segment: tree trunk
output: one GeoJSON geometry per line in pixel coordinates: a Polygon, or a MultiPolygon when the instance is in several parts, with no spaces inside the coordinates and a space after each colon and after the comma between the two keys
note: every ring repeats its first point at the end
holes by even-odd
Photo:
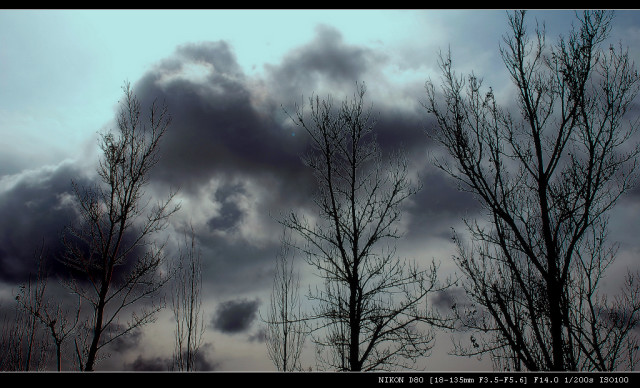
{"type": "MultiPolygon", "coordinates": [[[[88,352],[87,361],[84,368],[85,371],[93,371],[94,366],[99,344],[100,337],[103,329],[102,325],[104,308],[104,302],[105,298],[101,296],[101,299],[97,309],[96,322],[94,328],[94,333],[91,345],[88,352]]],[[[102,293],[104,293],[106,297],[106,291],[102,293]]]]}
{"type": "Polygon", "coordinates": [[[564,344],[562,332],[563,328],[562,322],[561,297],[561,287],[559,286],[555,271],[549,273],[550,278],[548,282],[547,292],[548,292],[549,309],[551,328],[552,350],[553,362],[551,370],[556,371],[564,371],[564,344]]]}
{"type": "Polygon", "coordinates": [[[349,303],[350,311],[350,345],[349,349],[350,355],[349,354],[350,371],[361,371],[361,364],[359,358],[359,351],[360,321],[357,308],[357,286],[353,284],[351,286],[349,303]]]}

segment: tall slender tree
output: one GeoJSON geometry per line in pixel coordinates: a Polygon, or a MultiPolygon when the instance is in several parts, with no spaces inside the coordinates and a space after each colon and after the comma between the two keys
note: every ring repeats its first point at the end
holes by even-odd
{"type": "Polygon", "coordinates": [[[150,107],[148,117],[143,116],[142,109],[129,84],[124,84],[124,97],[117,120],[117,131],[101,134],[100,145],[103,156],[97,171],[100,182],[93,187],[74,186],[79,213],[78,224],[69,227],[64,237],[66,253],[62,261],[70,267],[77,276],[69,284],[70,289],[85,300],[93,311],[87,323],[88,336],[85,343],[76,340],[76,351],[80,369],[87,371],[94,370],[99,350],[112,341],[151,321],[161,306],[155,304],[131,314],[131,320],[124,324],[119,324],[118,319],[125,310],[133,308],[137,302],[150,298],[166,283],[167,278],[160,270],[164,259],[163,244],[156,244],[150,237],[167,226],[168,218],[180,207],[170,205],[174,194],[150,208],[144,190],[148,183],[151,170],[158,161],[160,142],[170,123],[170,117],[166,106],[159,106],[154,102],[150,107]]]}
{"type": "Polygon", "coordinates": [[[276,258],[276,263],[273,288],[270,299],[270,307],[266,321],[267,326],[266,339],[268,354],[278,370],[285,372],[302,370],[301,355],[307,335],[306,320],[302,312],[300,293],[300,277],[295,265],[295,251],[291,249],[291,241],[289,236],[283,235],[281,249],[276,258]]]}
{"type": "Polygon", "coordinates": [[[404,201],[416,192],[417,188],[408,178],[407,161],[398,152],[386,163],[374,135],[374,123],[364,103],[365,85],[359,83],[353,99],[345,99],[339,107],[334,108],[332,98],[322,99],[311,97],[309,117],[300,106],[290,118],[309,135],[312,149],[304,160],[314,173],[318,183],[318,194],[315,198],[316,215],[312,220],[293,213],[282,222],[304,242],[296,246],[303,252],[308,263],[324,283],[324,289],[311,290],[309,296],[316,306],[312,316],[318,324],[313,330],[312,338],[319,348],[322,362],[334,369],[356,371],[410,367],[417,358],[426,354],[433,346],[433,333],[429,325],[423,325],[424,320],[435,319],[435,315],[429,315],[426,301],[429,294],[437,290],[435,266],[424,270],[395,256],[394,241],[401,236],[398,227],[404,201]]]}
{"type": "Polygon", "coordinates": [[[427,110],[438,121],[434,137],[448,150],[450,159],[440,159],[437,164],[480,201],[487,219],[466,221],[473,243],[470,247],[456,235],[459,251],[455,259],[466,278],[467,293],[476,306],[474,315],[459,314],[466,326],[487,334],[463,350],[464,355],[491,352],[500,368],[542,370],[608,370],[633,367],[637,360],[638,339],[633,330],[638,324],[640,305],[637,275],[629,274],[621,294],[609,298],[598,288],[606,269],[615,258],[616,248],[607,241],[607,215],[622,195],[630,189],[634,177],[639,149],[636,140],[638,121],[627,115],[638,92],[638,74],[626,51],[614,46],[602,48],[608,36],[613,15],[609,12],[587,11],[579,19],[579,27],[553,45],[547,43],[544,30],[539,25],[533,38],[527,33],[526,12],[515,12],[508,17],[510,32],[500,52],[516,89],[516,111],[499,107],[492,89],[483,89],[481,80],[474,75],[459,78],[454,72],[450,54],[440,58],[443,75],[442,94],[437,92],[432,82],[427,82],[427,110]]]}
{"type": "Polygon", "coordinates": [[[202,308],[202,256],[196,244],[195,232],[192,227],[189,236],[185,233],[184,251],[181,251],[179,264],[173,279],[172,307],[176,323],[175,332],[174,368],[180,371],[193,371],[197,369],[196,360],[203,341],[203,336],[205,329],[202,308]]]}

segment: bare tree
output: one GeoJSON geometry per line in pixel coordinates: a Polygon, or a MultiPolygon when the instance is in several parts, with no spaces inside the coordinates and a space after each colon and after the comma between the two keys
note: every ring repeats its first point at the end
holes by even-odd
{"type": "Polygon", "coordinates": [[[638,339],[632,330],[638,325],[640,302],[637,276],[630,275],[621,294],[611,299],[599,291],[599,282],[615,256],[615,246],[607,243],[607,213],[630,187],[635,174],[638,146],[631,145],[638,121],[627,121],[627,113],[638,92],[638,75],[626,51],[613,46],[601,49],[609,33],[612,14],[607,12],[585,12],[579,20],[580,26],[553,46],[546,43],[544,29],[538,26],[534,40],[526,33],[525,12],[515,12],[508,17],[511,33],[504,40],[501,55],[516,88],[518,117],[499,106],[491,89],[483,89],[481,80],[472,74],[467,78],[455,76],[450,55],[440,58],[443,77],[442,96],[436,93],[433,83],[427,82],[427,110],[435,116],[439,128],[435,136],[449,152],[453,162],[440,158],[437,165],[458,181],[460,188],[473,194],[482,203],[487,219],[466,221],[473,243],[469,248],[456,234],[459,253],[455,260],[467,279],[465,290],[476,306],[465,312],[459,311],[466,327],[487,334],[460,351],[464,354],[492,353],[498,367],[513,369],[544,370],[610,370],[633,367],[637,360],[638,339]]]}
{"type": "Polygon", "coordinates": [[[205,328],[202,313],[202,301],[201,297],[202,279],[202,260],[200,252],[196,247],[195,234],[192,227],[189,242],[185,232],[185,241],[184,245],[185,251],[181,251],[179,264],[174,277],[174,286],[172,296],[172,306],[176,323],[175,334],[174,368],[181,371],[191,371],[196,370],[195,361],[202,342],[205,328]]]}
{"type": "Polygon", "coordinates": [[[79,321],[80,313],[80,303],[78,303],[78,307],[71,311],[64,309],[60,303],[57,303],[49,299],[43,310],[36,316],[40,321],[48,330],[55,347],[56,357],[56,367],[57,371],[62,371],[62,358],[63,344],[68,337],[74,332],[79,321]],[[73,310],[76,312],[72,314],[73,310]]]}
{"type": "Polygon", "coordinates": [[[61,302],[45,296],[48,280],[43,256],[44,248],[43,246],[37,258],[37,273],[34,282],[30,277],[26,284],[22,285],[16,298],[16,300],[21,309],[28,315],[30,324],[31,337],[29,341],[29,348],[32,348],[33,337],[36,331],[36,323],[40,323],[49,333],[52,340],[55,346],[56,358],[56,367],[58,371],[62,371],[62,349],[64,341],[72,334],[79,320],[80,310],[80,302],[75,310],[75,316],[69,311],[63,309],[61,302]]]}
{"type": "Polygon", "coordinates": [[[42,248],[39,254],[35,255],[38,271],[34,279],[31,273],[26,282],[18,286],[18,292],[15,297],[16,305],[13,318],[5,316],[4,319],[2,333],[0,337],[0,370],[26,371],[39,370],[45,367],[47,360],[47,342],[42,338],[39,317],[44,308],[45,300],[46,279],[43,274],[42,267],[42,248]]]}
{"type": "Polygon", "coordinates": [[[149,209],[144,190],[148,182],[150,171],[158,161],[160,142],[171,121],[166,106],[159,107],[154,101],[149,110],[148,124],[144,123],[140,103],[134,95],[128,83],[124,85],[125,98],[121,105],[115,133],[108,132],[101,135],[100,147],[104,155],[97,170],[101,182],[93,187],[80,187],[74,184],[80,219],[77,226],[69,227],[64,239],[66,250],[63,262],[81,276],[68,284],[71,290],[87,302],[93,311],[86,328],[88,335],[86,342],[76,341],[76,351],[81,370],[93,371],[99,350],[107,344],[152,320],[160,305],[154,305],[131,314],[131,320],[124,324],[118,324],[118,317],[137,302],[151,297],[166,283],[167,278],[160,270],[164,258],[163,249],[164,244],[156,245],[149,237],[166,227],[169,216],[178,210],[179,206],[169,207],[173,195],[149,209]]]}
{"type": "Polygon", "coordinates": [[[270,307],[266,322],[267,326],[266,341],[269,356],[279,371],[297,371],[302,370],[300,358],[307,334],[304,317],[301,308],[301,301],[299,292],[300,286],[299,273],[295,271],[295,251],[291,250],[291,244],[290,237],[285,234],[282,240],[281,249],[276,258],[274,281],[270,302],[270,307]]]}
{"type": "Polygon", "coordinates": [[[40,334],[39,336],[40,328],[35,318],[23,310],[21,306],[17,305],[11,312],[5,312],[2,317],[0,337],[0,370],[5,371],[31,371],[43,369],[47,361],[47,344],[40,334]]]}
{"type": "Polygon", "coordinates": [[[435,266],[425,271],[396,257],[394,241],[401,235],[397,228],[403,202],[418,190],[407,177],[407,161],[400,155],[394,155],[387,166],[375,140],[371,112],[364,107],[365,85],[360,83],[352,100],[344,100],[338,109],[334,109],[331,99],[310,98],[310,118],[306,117],[303,108],[298,108],[292,120],[307,132],[311,141],[312,151],[303,159],[316,175],[319,191],[315,201],[316,217],[312,220],[294,213],[281,222],[305,241],[297,247],[305,254],[306,260],[324,283],[324,289],[311,290],[309,298],[317,305],[312,317],[318,322],[312,338],[320,349],[329,349],[329,356],[320,360],[332,368],[355,371],[408,367],[416,358],[427,354],[433,345],[433,333],[430,327],[420,327],[427,316],[426,300],[429,293],[437,290],[435,266]]]}

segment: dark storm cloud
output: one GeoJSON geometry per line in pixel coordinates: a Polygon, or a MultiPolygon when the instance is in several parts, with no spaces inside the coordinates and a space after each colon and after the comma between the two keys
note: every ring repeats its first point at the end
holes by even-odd
{"type": "MultiPolygon", "coordinates": [[[[315,38],[307,44],[294,49],[279,63],[266,66],[265,76],[249,77],[243,72],[230,45],[222,41],[182,45],[134,84],[134,91],[145,108],[154,100],[167,103],[173,122],[161,145],[161,158],[151,174],[152,184],[163,190],[168,186],[181,188],[179,193],[194,204],[190,210],[185,206],[177,216],[186,224],[195,217],[202,221],[197,231],[205,263],[205,274],[210,286],[225,295],[240,289],[266,286],[277,248],[277,237],[280,228],[276,221],[283,213],[311,206],[310,201],[316,189],[315,179],[299,158],[308,147],[305,133],[292,125],[282,108],[299,102],[302,95],[333,93],[336,100],[353,95],[355,82],[365,82],[372,86],[366,97],[377,120],[377,137],[385,153],[402,146],[410,159],[423,156],[429,143],[424,131],[424,115],[417,102],[421,97],[422,85],[393,91],[394,95],[413,103],[406,106],[378,90],[389,86],[380,70],[388,59],[375,50],[349,44],[336,29],[319,27],[315,38]],[[252,240],[245,232],[251,228],[266,235],[261,241],[252,240]]],[[[3,243],[0,248],[1,279],[14,280],[24,276],[31,267],[25,264],[33,255],[33,240],[45,236],[45,244],[55,251],[60,231],[74,213],[67,200],[71,188],[68,182],[81,176],[79,167],[68,164],[42,174],[37,181],[24,179],[1,193],[0,210],[3,243]]],[[[430,181],[428,191],[423,190],[416,199],[411,220],[419,226],[432,225],[421,218],[431,215],[428,211],[444,211],[455,208],[457,196],[449,188],[439,191],[440,181],[430,181]],[[436,203],[431,203],[431,193],[440,199],[436,203]]]]}
{"type": "MultiPolygon", "coordinates": [[[[78,167],[70,163],[65,163],[54,167],[46,167],[36,171],[31,171],[5,178],[1,181],[4,191],[0,192],[0,280],[11,282],[23,282],[30,272],[36,273],[34,255],[43,246],[46,258],[58,258],[62,252],[60,237],[64,227],[74,220],[76,214],[73,204],[72,180],[79,184],[87,184],[87,180],[82,178],[84,174],[78,167]]],[[[63,268],[56,260],[48,260],[49,270],[55,272],[63,268]]]]}
{"type": "Polygon", "coordinates": [[[146,358],[140,355],[131,363],[125,365],[125,370],[136,371],[167,371],[171,366],[171,360],[167,358],[161,357],[154,357],[146,358]]]}
{"type": "MultiPolygon", "coordinates": [[[[219,297],[227,297],[247,292],[256,292],[269,287],[273,279],[272,269],[278,248],[277,242],[265,245],[256,246],[246,241],[239,241],[231,242],[224,236],[209,235],[198,240],[202,251],[203,262],[203,276],[207,282],[207,290],[212,292],[219,297]]],[[[207,234],[210,230],[202,230],[201,235],[207,234]]],[[[272,227],[279,228],[276,223],[272,227]]]]}
{"type": "Polygon", "coordinates": [[[434,167],[426,166],[420,176],[421,190],[412,197],[411,202],[407,207],[407,211],[411,216],[411,227],[406,236],[410,238],[439,237],[446,239],[451,238],[451,228],[464,218],[473,217],[480,209],[480,203],[469,193],[460,190],[452,178],[434,167]]]}
{"type": "Polygon", "coordinates": [[[320,26],[316,30],[316,37],[309,43],[291,51],[280,64],[266,66],[267,72],[266,77],[270,92],[279,103],[291,110],[294,103],[307,106],[309,97],[316,96],[324,99],[330,94],[336,107],[345,98],[352,98],[356,89],[356,83],[365,84],[367,91],[365,98],[365,108],[371,109],[377,140],[385,151],[395,150],[402,148],[410,154],[416,151],[423,152],[428,140],[424,131],[426,125],[424,108],[419,103],[424,97],[423,83],[406,85],[392,84],[383,71],[389,61],[387,55],[379,51],[345,42],[340,31],[328,26],[320,26]]]}
{"type": "Polygon", "coordinates": [[[238,222],[242,221],[243,212],[239,209],[237,205],[232,202],[223,202],[223,204],[219,215],[210,219],[207,223],[207,226],[213,231],[219,230],[226,231],[230,230],[237,226],[238,222]]]}
{"type": "MultiPolygon", "coordinates": [[[[124,370],[133,371],[173,371],[173,362],[171,358],[158,356],[156,357],[144,357],[143,355],[139,355],[133,362],[124,365],[124,370]]],[[[210,353],[213,347],[212,343],[204,343],[192,358],[194,371],[214,371],[219,369],[220,363],[210,359],[210,353]]]]}
{"type": "MultiPolygon", "coordinates": [[[[153,173],[154,180],[180,188],[185,193],[194,193],[204,183],[213,178],[230,180],[234,177],[245,177],[249,179],[271,179],[268,188],[275,198],[285,198],[289,207],[303,204],[313,191],[315,182],[310,173],[300,160],[308,145],[306,136],[300,128],[294,128],[282,107],[290,107],[304,95],[309,96],[321,86],[339,99],[352,95],[355,90],[355,83],[381,80],[379,71],[385,61],[383,55],[369,49],[347,44],[337,30],[327,27],[319,27],[315,39],[308,44],[294,49],[278,64],[267,65],[264,78],[251,79],[243,73],[230,46],[225,41],[183,45],[169,58],[161,62],[136,83],[134,90],[145,106],[155,99],[167,103],[173,118],[172,126],[164,138],[161,160],[153,173]],[[189,75],[194,65],[202,72],[195,79],[189,75]]],[[[398,109],[392,106],[381,105],[372,107],[377,121],[378,139],[386,149],[394,149],[400,146],[421,152],[427,139],[424,135],[423,111],[416,109],[398,109]]],[[[407,100],[417,103],[422,87],[411,89],[407,100]]],[[[371,102],[373,96],[366,96],[371,102]]]]}
{"type": "Polygon", "coordinates": [[[215,43],[186,45],[178,49],[174,57],[162,63],[137,83],[136,92],[141,100],[147,103],[156,98],[167,103],[173,118],[172,126],[165,138],[162,147],[162,157],[154,174],[155,178],[188,190],[216,175],[231,176],[241,174],[277,173],[296,181],[298,172],[290,167],[299,163],[299,155],[304,140],[295,137],[278,122],[270,112],[265,113],[256,109],[254,96],[259,93],[239,69],[231,48],[224,41],[215,43]],[[201,70],[207,73],[205,78],[196,80],[174,75],[185,75],[181,72],[188,64],[207,64],[201,70]]]}
{"type": "MultiPolygon", "coordinates": [[[[330,90],[339,92],[351,89],[356,81],[362,82],[386,60],[385,56],[367,48],[347,44],[339,31],[331,27],[321,25],[316,28],[316,37],[308,44],[293,50],[286,56],[281,64],[266,66],[270,79],[270,84],[277,90],[277,95],[286,98],[293,98],[293,102],[299,99],[301,93],[308,95],[320,88],[324,91],[330,90]]],[[[287,105],[292,101],[286,101],[287,105]]]]}
{"type": "MultiPolygon", "coordinates": [[[[145,107],[154,100],[165,101],[174,119],[161,145],[161,159],[152,174],[153,183],[180,188],[180,193],[196,204],[190,214],[183,208],[181,217],[187,221],[195,217],[202,219],[198,232],[204,259],[206,276],[213,288],[227,295],[240,287],[257,287],[265,283],[267,269],[271,266],[277,247],[269,241],[242,241],[242,229],[252,228],[269,233],[280,228],[276,221],[281,215],[297,208],[307,207],[316,188],[312,173],[300,160],[307,147],[306,135],[298,128],[293,127],[282,107],[299,101],[301,94],[310,95],[322,83],[338,88],[336,98],[343,98],[343,89],[352,94],[356,82],[375,72],[383,57],[370,50],[347,44],[336,30],[322,26],[313,41],[290,52],[280,64],[268,65],[265,78],[251,79],[239,67],[231,46],[223,41],[183,45],[169,58],[161,62],[135,84],[135,92],[145,107]],[[213,180],[217,183],[213,186],[206,186],[213,180]],[[194,68],[201,72],[193,76],[194,68]]],[[[380,138],[394,147],[399,144],[414,145],[422,135],[419,120],[414,117],[407,118],[386,108],[379,116],[380,138]]]]}
{"type": "MultiPolygon", "coordinates": [[[[74,182],[79,189],[95,187],[96,182],[87,176],[87,167],[77,162],[65,162],[55,166],[48,166],[35,170],[27,171],[11,176],[5,176],[0,182],[0,281],[16,284],[26,281],[29,275],[37,273],[37,256],[42,252],[44,269],[50,278],[66,278],[71,274],[70,269],[61,262],[65,249],[62,240],[63,234],[72,241],[76,238],[68,232],[67,227],[80,228],[76,194],[73,186],[74,182]]],[[[124,264],[114,276],[114,280],[124,276],[133,263],[124,264]]],[[[132,233],[124,233],[123,245],[132,240],[132,233]]],[[[74,273],[76,280],[82,281],[84,274],[74,273]]],[[[144,247],[136,247],[132,254],[141,253],[144,247]]],[[[87,247],[83,243],[78,248],[87,247]]]]}
{"type": "MultiPolygon", "coordinates": [[[[118,337],[109,344],[109,348],[113,351],[120,353],[123,353],[127,351],[135,348],[139,345],[142,338],[142,332],[139,328],[130,332],[123,336],[118,337]]],[[[123,332],[126,328],[123,324],[113,324],[108,327],[107,337],[111,333],[119,333],[123,332]]]]}
{"type": "Polygon", "coordinates": [[[201,346],[193,357],[193,366],[195,371],[214,371],[219,369],[221,363],[219,361],[215,361],[211,359],[211,354],[213,351],[213,344],[209,343],[206,343],[201,346]]]}
{"type": "Polygon", "coordinates": [[[218,215],[209,219],[207,226],[213,231],[219,230],[226,231],[232,229],[237,226],[242,219],[244,214],[236,202],[234,202],[233,197],[238,194],[242,194],[246,191],[243,186],[236,184],[232,184],[224,186],[215,191],[214,199],[222,204],[218,215]]]}
{"type": "MultiPolygon", "coordinates": [[[[166,135],[162,147],[162,158],[153,173],[156,180],[179,187],[185,191],[193,190],[213,177],[245,176],[252,178],[263,176],[273,177],[276,184],[269,187],[270,191],[278,194],[286,193],[288,201],[305,200],[314,189],[314,180],[299,159],[307,148],[306,137],[300,128],[293,127],[282,107],[290,107],[295,103],[300,103],[301,96],[329,92],[338,100],[353,94],[356,82],[385,83],[379,71],[385,62],[385,56],[370,49],[347,44],[337,30],[326,26],[318,28],[316,37],[310,43],[294,49],[278,64],[267,65],[265,77],[257,79],[249,79],[238,65],[232,49],[225,41],[183,45],[168,59],[161,62],[136,83],[135,92],[146,105],[155,99],[167,103],[173,118],[172,126],[166,135]],[[192,65],[198,65],[203,74],[197,79],[189,78],[188,73],[192,65]]],[[[371,106],[377,122],[377,135],[380,142],[387,150],[403,147],[408,150],[421,152],[427,141],[424,131],[424,111],[420,108],[395,107],[387,102],[371,106]]],[[[406,92],[405,99],[418,107],[423,89],[414,85],[406,92]]],[[[367,97],[367,101],[385,101],[385,95],[377,96],[373,90],[367,97]]]]}
{"type": "MultiPolygon", "coordinates": [[[[375,121],[375,131],[377,141],[383,146],[386,151],[390,151],[402,149],[409,155],[424,154],[429,141],[429,139],[424,130],[425,124],[424,118],[425,114],[422,110],[399,110],[392,106],[385,106],[374,101],[371,107],[372,114],[375,121]]],[[[421,97],[417,94],[411,94],[416,100],[421,97]]],[[[369,97],[376,98],[375,95],[369,97]]]]}
{"type": "Polygon", "coordinates": [[[237,300],[232,300],[224,302],[219,305],[211,322],[213,328],[227,334],[235,334],[248,331],[257,317],[258,308],[260,304],[260,300],[254,300],[241,299],[237,300]]]}
{"type": "MultiPolygon", "coordinates": [[[[161,159],[151,175],[155,184],[178,187],[194,206],[189,210],[183,208],[180,217],[188,223],[195,218],[201,220],[196,232],[205,263],[204,272],[210,287],[223,296],[260,287],[270,282],[268,274],[277,250],[277,239],[256,241],[245,232],[249,228],[267,234],[280,229],[276,219],[289,212],[313,206],[310,201],[316,190],[316,182],[311,172],[301,161],[301,155],[307,151],[307,138],[301,129],[293,126],[282,107],[288,110],[304,96],[332,94],[336,102],[353,95],[356,82],[365,82],[368,87],[366,102],[372,109],[377,139],[384,153],[402,148],[410,161],[423,160],[430,143],[427,134],[429,123],[419,102],[424,96],[423,84],[391,88],[391,83],[385,79],[381,70],[389,59],[373,49],[349,44],[337,30],[323,25],[309,43],[293,49],[279,63],[266,65],[264,75],[248,77],[238,65],[232,46],[223,41],[183,45],[135,83],[135,92],[145,106],[156,100],[166,102],[173,118],[172,125],[161,144],[161,159]]],[[[423,232],[450,234],[451,219],[460,215],[454,210],[469,201],[442,179],[430,179],[414,201],[410,222],[414,223],[406,237],[420,239],[423,232]]],[[[415,169],[424,170],[426,166],[412,165],[415,169]]]]}

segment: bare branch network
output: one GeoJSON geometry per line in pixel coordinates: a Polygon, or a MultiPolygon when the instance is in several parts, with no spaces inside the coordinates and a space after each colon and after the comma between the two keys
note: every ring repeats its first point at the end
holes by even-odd
{"type": "Polygon", "coordinates": [[[166,106],[151,105],[147,119],[149,124],[144,123],[140,105],[128,83],[123,88],[125,95],[117,121],[118,128],[116,133],[109,132],[102,134],[100,146],[104,156],[99,165],[97,173],[102,183],[90,188],[74,185],[79,209],[79,226],[70,226],[63,238],[68,251],[62,261],[81,277],[68,284],[69,288],[87,302],[93,311],[91,320],[87,322],[86,331],[88,336],[83,344],[76,339],[77,360],[82,370],[93,370],[98,351],[107,344],[151,321],[162,306],[156,305],[131,313],[131,318],[124,326],[118,322],[120,315],[142,300],[156,294],[168,279],[159,270],[165,257],[163,253],[164,243],[158,245],[148,238],[166,227],[170,216],[178,210],[178,205],[171,207],[172,193],[167,200],[150,207],[143,188],[148,184],[149,173],[158,161],[160,141],[171,123],[166,106]]]}
{"type": "Polygon", "coordinates": [[[426,109],[436,118],[439,129],[434,136],[449,151],[450,159],[438,161],[438,165],[458,182],[461,189],[473,193],[483,206],[487,217],[482,220],[466,220],[473,242],[470,248],[456,236],[459,252],[455,259],[466,278],[465,290],[475,305],[472,315],[459,312],[464,327],[488,334],[468,348],[458,348],[462,354],[491,353],[498,368],[538,370],[599,370],[632,369],[637,361],[638,339],[632,330],[637,326],[640,306],[637,275],[630,274],[620,297],[610,299],[598,291],[599,282],[614,258],[616,249],[607,242],[607,215],[636,177],[638,145],[628,146],[637,134],[638,122],[627,122],[626,115],[638,91],[638,75],[626,51],[616,47],[600,48],[608,35],[612,15],[607,12],[585,12],[580,20],[580,27],[554,45],[547,45],[543,28],[538,28],[532,39],[526,31],[525,12],[515,12],[509,18],[511,34],[505,38],[501,54],[518,92],[516,117],[507,109],[499,107],[492,90],[482,89],[482,81],[474,75],[463,78],[454,73],[450,54],[440,58],[443,77],[441,95],[428,81],[426,109]]]}
{"type": "Polygon", "coordinates": [[[419,189],[407,177],[407,161],[401,153],[396,153],[386,163],[375,139],[371,110],[364,106],[365,84],[358,84],[354,98],[345,100],[334,110],[332,97],[320,100],[317,96],[309,98],[310,114],[306,116],[303,107],[298,107],[292,120],[309,134],[313,150],[303,158],[305,163],[314,172],[318,183],[318,194],[314,199],[317,216],[314,222],[294,213],[282,221],[283,226],[295,233],[304,242],[295,246],[324,283],[324,288],[309,291],[309,299],[315,302],[316,307],[312,314],[317,323],[313,340],[317,346],[321,364],[333,369],[354,371],[408,367],[419,357],[426,355],[433,346],[434,333],[425,322],[436,323],[442,319],[426,305],[427,296],[446,287],[437,284],[436,268],[421,269],[396,257],[394,241],[401,236],[397,228],[403,202],[419,189]]]}

